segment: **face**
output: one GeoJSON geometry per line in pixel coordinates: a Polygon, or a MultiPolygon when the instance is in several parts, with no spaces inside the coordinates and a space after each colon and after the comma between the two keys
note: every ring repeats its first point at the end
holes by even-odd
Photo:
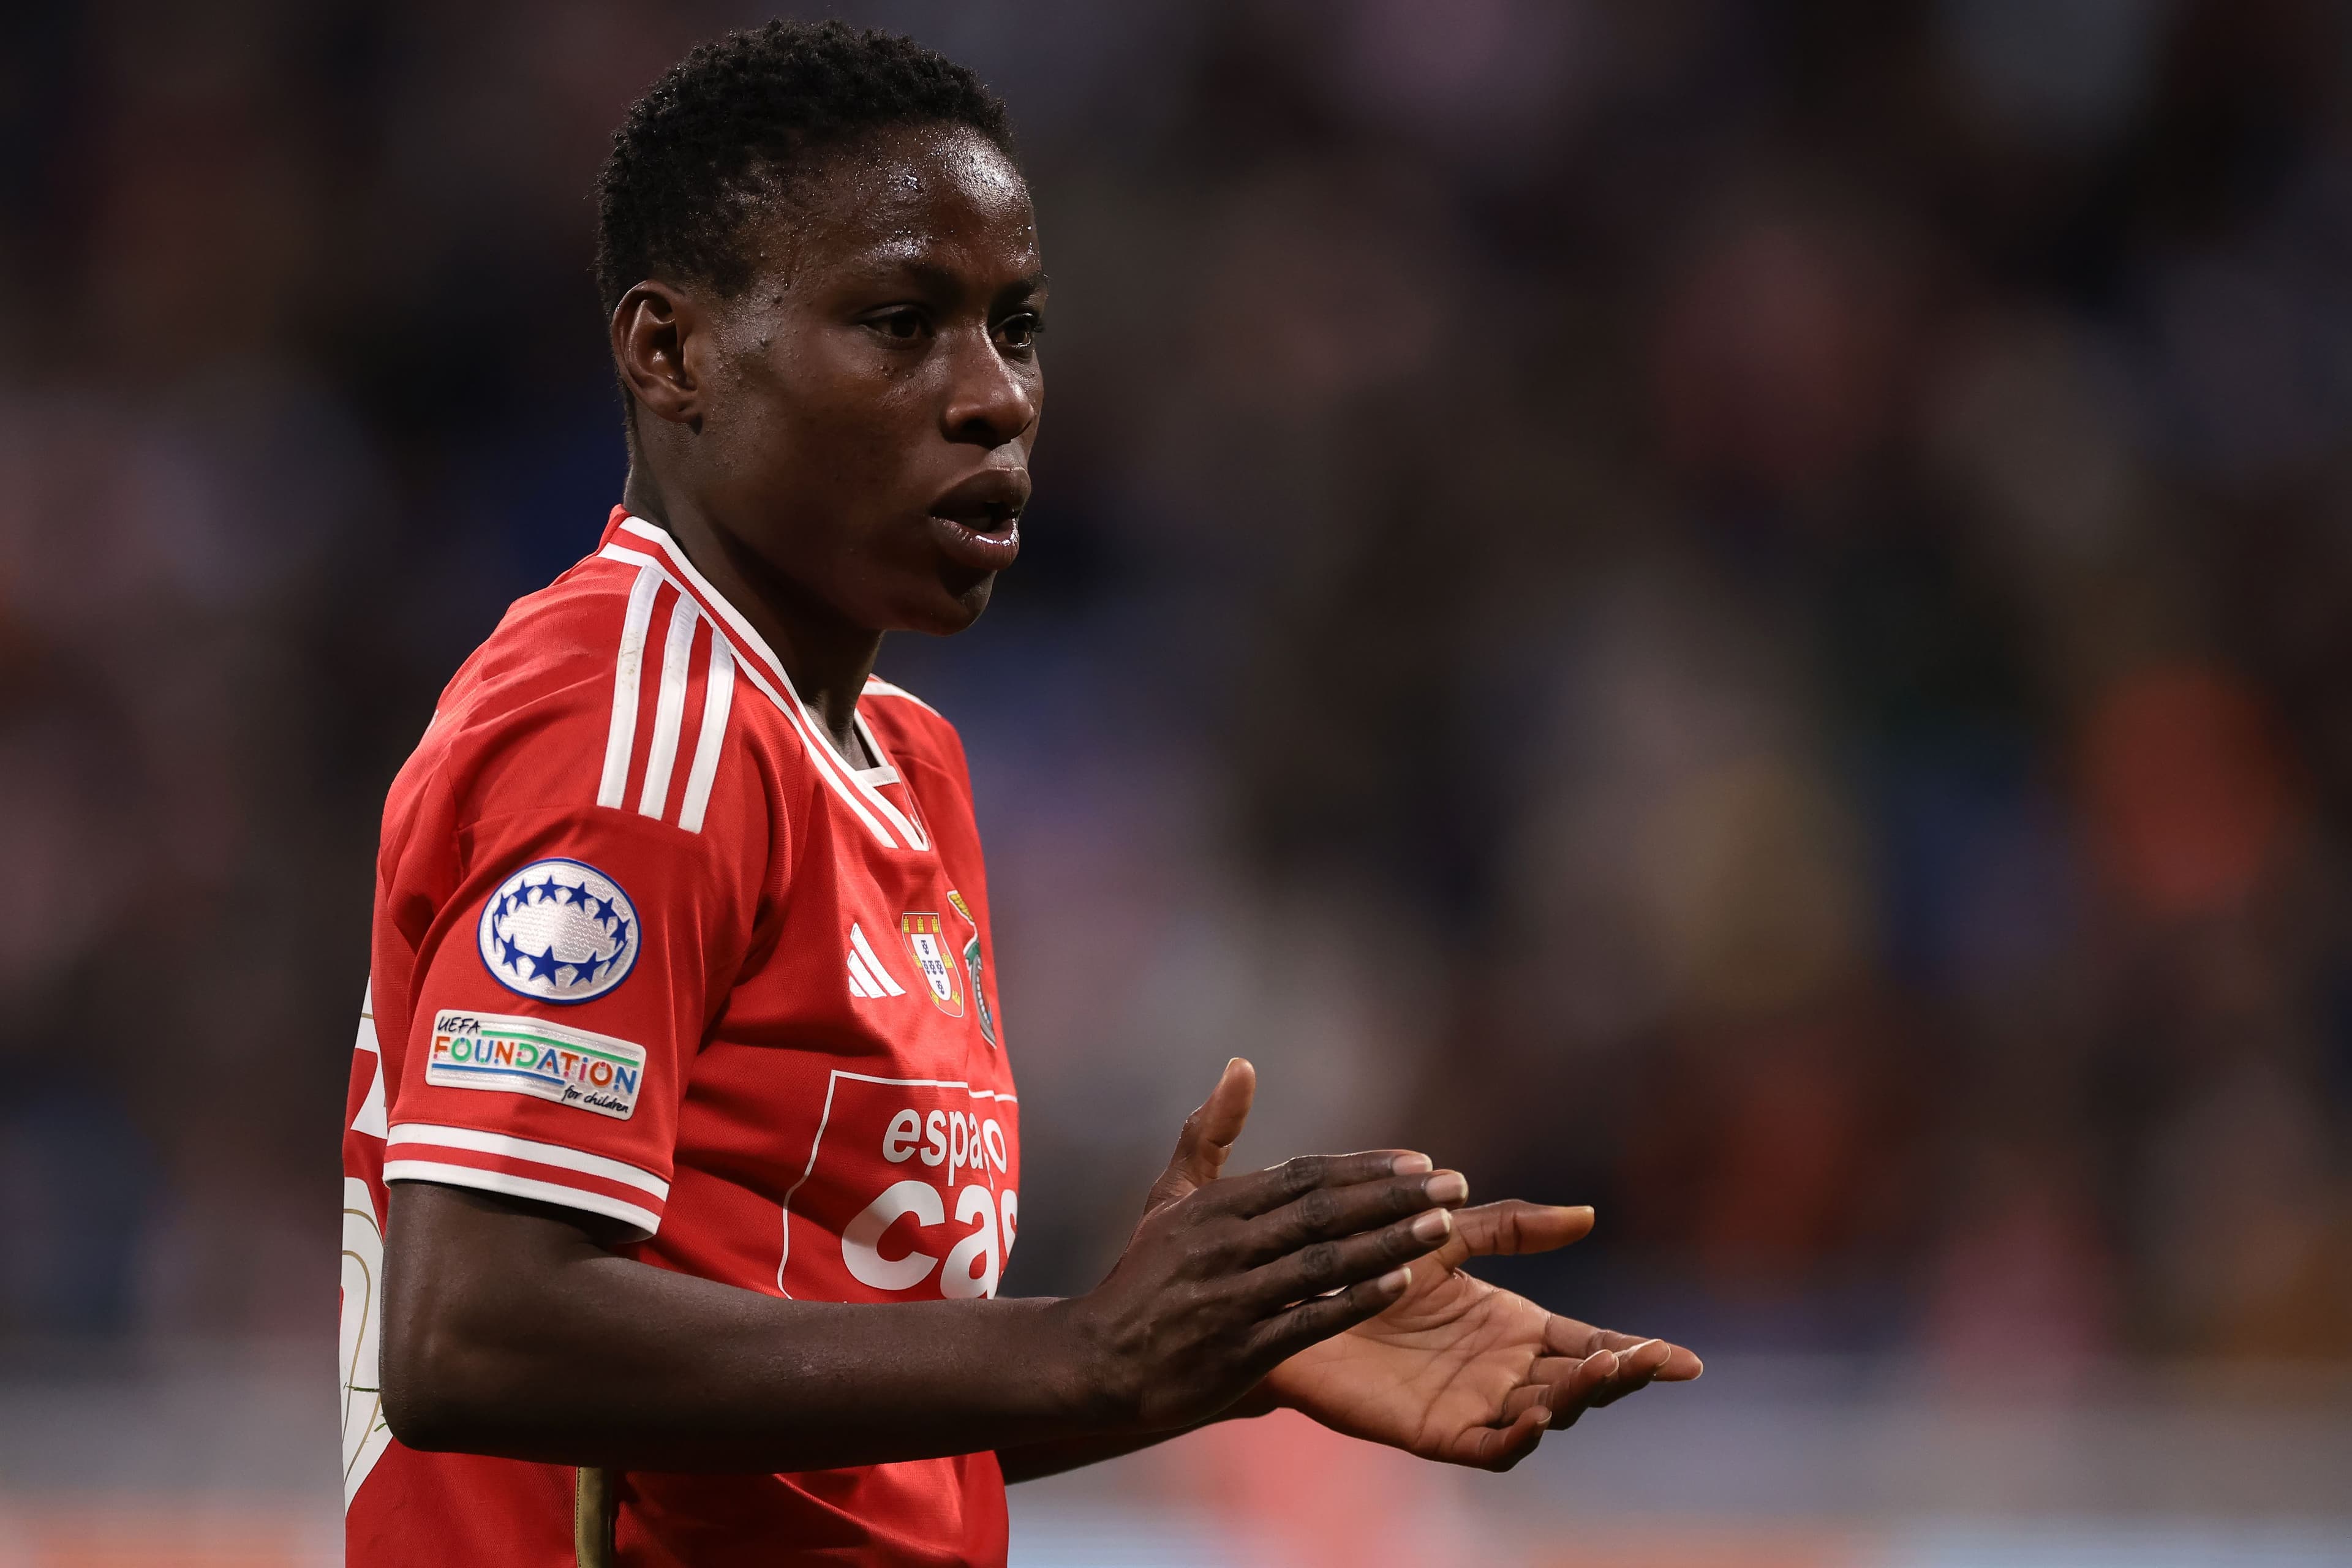
{"type": "Polygon", "coordinates": [[[752,286],[724,300],[663,289],[675,332],[669,385],[651,398],[631,356],[630,301],[615,316],[615,346],[640,399],[639,449],[672,505],[689,501],[740,563],[772,594],[853,629],[951,632],[969,625],[985,606],[994,577],[1015,556],[1043,394],[1035,343],[1045,289],[1028,191],[1012,162],[982,137],[959,127],[893,132],[836,153],[753,232],[757,275],[752,286]]]}

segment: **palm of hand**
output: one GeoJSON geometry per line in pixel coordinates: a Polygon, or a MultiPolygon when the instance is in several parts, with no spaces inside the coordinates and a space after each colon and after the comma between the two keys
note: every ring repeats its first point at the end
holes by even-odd
{"type": "Polygon", "coordinates": [[[1460,1271],[1425,1260],[1414,1268],[1414,1281],[1406,1295],[1381,1314],[1290,1359],[1274,1374],[1281,1398],[1342,1433],[1395,1445],[1423,1457],[1451,1458],[1464,1434],[1495,1426],[1513,1392],[1527,1385],[1541,1350],[1545,1312],[1531,1302],[1460,1271]]]}
{"type": "Polygon", "coordinates": [[[1336,1430],[1437,1460],[1505,1469],[1533,1449],[1546,1429],[1570,1426],[1584,1409],[1612,1402],[1654,1380],[1695,1378],[1701,1368],[1696,1355],[1661,1342],[1610,1332],[1549,1312],[1532,1301],[1467,1274],[1463,1267],[1471,1257],[1548,1250],[1574,1241],[1591,1229],[1591,1211],[1506,1203],[1462,1212],[1445,1246],[1412,1266],[1412,1282],[1404,1295],[1380,1314],[1284,1362],[1266,1381],[1276,1399],[1336,1430]]]}

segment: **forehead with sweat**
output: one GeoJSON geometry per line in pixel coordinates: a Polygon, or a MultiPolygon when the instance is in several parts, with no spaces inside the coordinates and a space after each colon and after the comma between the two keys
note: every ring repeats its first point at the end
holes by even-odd
{"type": "Polygon", "coordinates": [[[772,304],[812,274],[845,269],[877,274],[907,268],[997,266],[1009,259],[1024,273],[1037,269],[1035,226],[1026,184],[1012,160],[986,138],[963,127],[942,125],[890,131],[826,152],[811,168],[754,202],[743,233],[744,258],[753,290],[772,304]]]}

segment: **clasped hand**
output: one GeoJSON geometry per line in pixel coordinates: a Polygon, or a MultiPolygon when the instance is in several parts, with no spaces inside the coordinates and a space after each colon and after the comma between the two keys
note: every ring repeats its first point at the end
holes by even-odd
{"type": "Polygon", "coordinates": [[[1549,1432],[1651,1384],[1696,1379],[1703,1364],[1688,1349],[1568,1320],[1464,1271],[1471,1258],[1542,1252],[1570,1244],[1591,1230],[1593,1211],[1511,1200],[1466,1209],[1466,1179],[1404,1151],[1301,1158],[1257,1173],[1224,1178],[1222,1169],[1255,1098],[1255,1070],[1237,1058],[1185,1126],[1169,1166],[1153,1186],[1136,1236],[1101,1288],[1068,1304],[1081,1314],[1112,1419],[1150,1430],[1187,1426],[1249,1404],[1294,1407],[1332,1429],[1442,1461],[1501,1471],[1520,1461],[1549,1432]]]}

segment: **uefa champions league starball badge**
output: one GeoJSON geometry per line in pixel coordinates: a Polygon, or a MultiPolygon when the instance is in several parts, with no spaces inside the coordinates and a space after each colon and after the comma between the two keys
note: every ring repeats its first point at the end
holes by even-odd
{"type": "Polygon", "coordinates": [[[640,948],[637,912],[616,882],[583,862],[557,858],[535,861],[511,875],[488,899],[479,921],[478,941],[482,961],[500,984],[521,994],[562,1005],[586,1002],[614,989],[633,968],[640,948]]]}

